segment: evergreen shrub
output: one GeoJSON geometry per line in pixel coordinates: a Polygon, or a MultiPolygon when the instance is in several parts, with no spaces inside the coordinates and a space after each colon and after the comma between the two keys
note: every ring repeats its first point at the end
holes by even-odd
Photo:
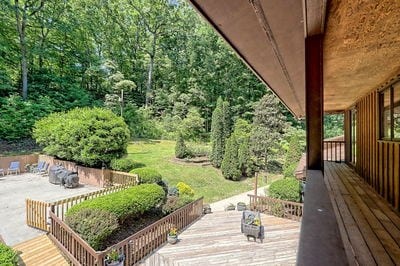
{"type": "Polygon", "coordinates": [[[95,209],[87,209],[85,208],[71,214],[66,217],[65,222],[77,233],[93,248],[97,250],[104,248],[103,243],[115,230],[119,228],[118,217],[117,219],[116,215],[108,211],[95,209]]]}
{"type": "Polygon", "coordinates": [[[176,186],[179,192],[179,196],[182,197],[188,196],[189,197],[193,197],[194,195],[194,190],[188,185],[183,182],[179,182],[176,186]]]}
{"type": "Polygon", "coordinates": [[[300,201],[299,196],[299,182],[294,178],[285,178],[276,181],[271,184],[269,188],[269,196],[275,198],[277,198],[283,200],[295,202],[299,202],[300,201]]]}
{"type": "Polygon", "coordinates": [[[155,184],[142,184],[144,185],[135,186],[131,188],[92,199],[84,201],[70,208],[66,213],[66,217],[73,215],[83,209],[100,210],[107,211],[115,215],[121,223],[127,218],[138,217],[144,213],[154,208],[161,203],[165,196],[164,190],[159,186],[155,184]]]}
{"type": "Polygon", "coordinates": [[[122,158],[118,159],[112,159],[110,165],[111,169],[118,171],[127,172],[128,172],[136,168],[144,167],[144,164],[137,162],[133,161],[132,159],[126,158],[122,158]]]}
{"type": "Polygon", "coordinates": [[[44,152],[50,155],[66,160],[74,161],[84,165],[101,167],[105,164],[108,165],[112,159],[121,157],[125,154],[129,138],[129,129],[121,117],[117,116],[109,110],[98,108],[77,108],[65,113],[54,113],[36,122],[33,131],[33,135],[37,143],[44,147],[44,152]]]}
{"type": "Polygon", "coordinates": [[[162,175],[156,170],[152,168],[148,167],[143,167],[141,168],[137,168],[130,171],[130,173],[135,174],[137,174],[139,177],[139,182],[142,184],[146,184],[157,183],[161,181],[162,181],[162,175]]]}

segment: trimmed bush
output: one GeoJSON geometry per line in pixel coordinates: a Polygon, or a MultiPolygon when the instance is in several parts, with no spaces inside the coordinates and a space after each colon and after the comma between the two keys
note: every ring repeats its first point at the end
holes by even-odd
{"type": "Polygon", "coordinates": [[[65,222],[77,233],[92,247],[96,250],[100,250],[104,248],[103,243],[115,230],[119,228],[118,219],[115,214],[103,210],[87,209],[82,209],[67,216],[65,222]]]}
{"type": "Polygon", "coordinates": [[[18,256],[16,252],[10,247],[9,247],[4,244],[0,243],[0,265],[9,266],[14,266],[18,265],[18,256]]]}
{"type": "Polygon", "coordinates": [[[278,180],[272,183],[269,188],[269,196],[280,199],[295,202],[299,202],[299,182],[294,178],[283,178],[285,179],[278,180]]]}
{"type": "Polygon", "coordinates": [[[163,188],[155,184],[145,184],[137,186],[128,189],[85,201],[70,208],[66,214],[67,217],[76,213],[84,209],[101,210],[107,211],[114,214],[122,224],[127,217],[138,217],[145,212],[149,211],[161,203],[166,195],[163,188]]]}
{"type": "Polygon", "coordinates": [[[137,162],[134,161],[128,158],[122,158],[118,159],[112,159],[110,165],[111,169],[118,171],[127,172],[131,171],[133,169],[142,167],[146,166],[144,164],[137,162]]]}
{"type": "Polygon", "coordinates": [[[162,177],[160,173],[154,169],[152,168],[146,167],[142,167],[144,168],[139,168],[131,170],[130,173],[135,174],[136,174],[139,176],[139,180],[141,184],[146,184],[157,183],[161,181],[162,179],[162,177]]]}
{"type": "Polygon", "coordinates": [[[189,197],[193,197],[194,195],[194,190],[188,185],[182,182],[180,182],[177,184],[177,188],[179,192],[179,196],[182,197],[188,196],[189,197]]]}
{"type": "Polygon", "coordinates": [[[95,166],[100,167],[104,164],[108,165],[112,159],[121,157],[125,154],[130,135],[129,130],[122,118],[116,115],[109,110],[98,108],[77,108],[66,113],[54,113],[36,122],[33,132],[33,135],[37,143],[44,147],[45,153],[63,159],[77,162],[89,166],[95,166]]]}

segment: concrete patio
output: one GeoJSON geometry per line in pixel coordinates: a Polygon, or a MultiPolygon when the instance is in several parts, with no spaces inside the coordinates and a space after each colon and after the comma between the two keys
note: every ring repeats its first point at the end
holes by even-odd
{"type": "Polygon", "coordinates": [[[95,186],[83,185],[77,188],[71,189],[66,189],[61,186],[52,184],[48,182],[48,177],[44,177],[37,174],[25,173],[26,174],[0,176],[0,234],[6,243],[11,246],[45,233],[39,230],[34,229],[26,225],[25,218],[25,199],[28,198],[49,202],[66,198],[94,191],[101,189],[95,186]]]}

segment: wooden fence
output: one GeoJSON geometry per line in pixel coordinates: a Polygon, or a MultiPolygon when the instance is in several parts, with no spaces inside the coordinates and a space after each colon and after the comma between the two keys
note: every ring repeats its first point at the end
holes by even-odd
{"type": "Polygon", "coordinates": [[[83,201],[123,190],[129,187],[136,185],[138,183],[135,182],[106,188],[98,191],[92,192],[69,198],[52,202],[46,202],[29,199],[26,199],[26,222],[29,226],[46,231],[49,231],[49,211],[52,210],[55,215],[62,220],[64,219],[64,215],[68,209],[77,204],[83,201]]]}
{"type": "Polygon", "coordinates": [[[345,141],[325,141],[323,142],[324,148],[324,160],[328,161],[337,162],[344,162],[345,160],[345,141]]]}
{"type": "Polygon", "coordinates": [[[50,211],[51,224],[50,231],[50,237],[56,244],[75,265],[103,266],[105,257],[114,249],[125,255],[125,260],[124,265],[134,265],[161,245],[166,242],[168,233],[171,228],[175,227],[180,231],[202,216],[203,208],[203,197],[191,203],[190,203],[129,237],[117,244],[101,252],[97,252],[92,248],[61,220],[57,215],[50,211]]]}
{"type": "Polygon", "coordinates": [[[303,204],[301,203],[286,201],[269,197],[262,196],[248,195],[250,198],[250,208],[257,211],[271,215],[283,218],[292,219],[290,220],[300,221],[303,213],[303,204]]]}

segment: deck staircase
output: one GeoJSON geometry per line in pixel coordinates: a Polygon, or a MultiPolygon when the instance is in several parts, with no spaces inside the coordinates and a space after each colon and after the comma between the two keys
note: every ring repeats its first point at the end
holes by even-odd
{"type": "Polygon", "coordinates": [[[42,235],[32,239],[13,246],[14,250],[18,251],[20,259],[19,265],[30,266],[44,266],[42,265],[51,266],[64,266],[70,265],[68,261],[64,258],[61,252],[46,235],[42,235]]]}

